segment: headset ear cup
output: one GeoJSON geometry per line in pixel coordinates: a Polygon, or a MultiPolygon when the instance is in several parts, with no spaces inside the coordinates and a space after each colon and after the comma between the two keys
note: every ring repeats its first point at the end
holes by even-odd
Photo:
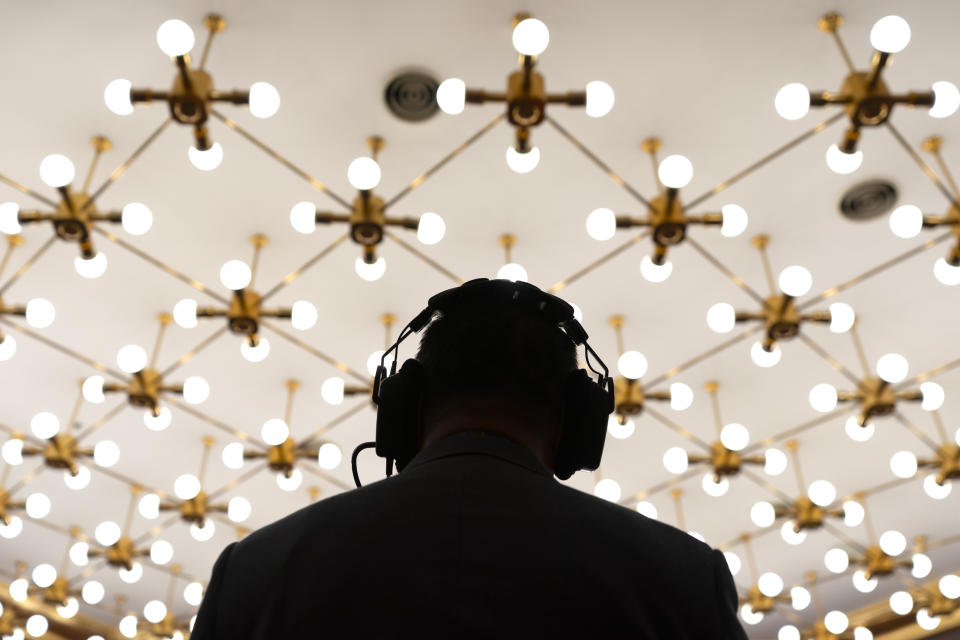
{"type": "Polygon", "coordinates": [[[562,480],[566,480],[577,470],[594,470],[599,467],[605,442],[607,422],[609,414],[609,395],[605,389],[591,380],[584,370],[578,369],[569,374],[565,384],[565,397],[563,429],[555,461],[555,475],[562,480]]]}
{"type": "Polygon", "coordinates": [[[424,389],[424,372],[421,363],[414,359],[407,359],[397,373],[383,379],[380,383],[376,430],[376,452],[378,456],[395,460],[398,470],[402,470],[418,451],[418,424],[424,389]]]}

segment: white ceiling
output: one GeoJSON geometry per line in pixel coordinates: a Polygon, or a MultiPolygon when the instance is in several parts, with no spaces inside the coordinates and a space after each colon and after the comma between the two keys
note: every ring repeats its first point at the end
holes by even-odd
{"type": "MultiPolygon", "coordinates": [[[[345,169],[373,133],[386,138],[379,194],[389,197],[498,114],[500,106],[470,107],[458,118],[440,114],[420,125],[395,120],[382,103],[383,86],[399,69],[420,68],[442,77],[457,75],[471,86],[500,91],[515,62],[508,20],[522,8],[547,22],[552,38],[540,64],[550,90],[565,91],[602,78],[617,91],[616,107],[599,121],[576,109],[550,106],[552,116],[646,196],[655,194],[655,181],[638,143],[650,134],[663,138],[663,154],[682,153],[694,162],[695,177],[683,195],[689,201],[833,113],[819,109],[798,123],[781,120],[773,110],[773,95],[788,81],[837,90],[846,72],[832,42],[815,28],[821,13],[841,9],[847,21],[842,33],[857,65],[869,63],[868,29],[877,18],[897,12],[910,22],[914,39],[885,75],[893,91],[923,90],[939,78],[956,81],[960,44],[952,30],[959,7],[949,0],[924,2],[768,3],[757,2],[581,3],[565,0],[517,5],[501,2],[303,2],[27,3],[6,6],[0,30],[4,98],[0,104],[0,172],[54,198],[36,174],[40,160],[49,153],[66,153],[85,172],[91,135],[106,134],[114,143],[93,180],[97,185],[168,116],[164,104],[144,105],[124,119],[103,105],[102,88],[114,77],[130,78],[136,86],[166,89],[174,70],[154,42],[155,28],[170,16],[184,19],[199,33],[205,12],[223,12],[229,28],[216,39],[208,66],[220,90],[267,80],[279,89],[283,102],[276,117],[260,122],[241,107],[218,108],[343,197],[353,199],[345,169]]],[[[600,205],[640,215],[643,207],[547,124],[533,132],[544,159],[531,175],[513,174],[502,159],[513,133],[502,123],[394,207],[395,216],[437,211],[447,220],[447,238],[423,252],[461,278],[492,276],[504,259],[496,238],[505,231],[518,236],[513,258],[527,267],[532,282],[546,288],[608,252],[630,234],[599,244],[584,232],[585,215],[600,205]]],[[[214,119],[209,128],[226,155],[217,171],[202,174],[186,161],[191,130],[173,124],[99,200],[102,210],[141,200],[153,209],[155,220],[149,235],[122,239],[226,296],[216,274],[228,258],[251,259],[250,235],[263,232],[271,238],[261,257],[256,287],[263,292],[342,233],[343,228],[319,228],[311,237],[294,233],[287,220],[291,205],[304,199],[341,213],[336,203],[214,119]]],[[[694,210],[698,214],[735,201],[751,214],[746,234],[727,240],[715,229],[693,228],[690,235],[761,294],[769,293],[750,236],[768,233],[773,270],[801,263],[813,272],[814,292],[826,290],[924,241],[894,238],[884,219],[855,223],[840,217],[836,204],[847,187],[866,178],[889,178],[906,201],[934,214],[945,211],[947,203],[885,130],[863,132],[864,165],[852,176],[836,176],[824,165],[824,152],[843,132],[838,123],[694,210]]],[[[606,318],[622,312],[626,346],[646,353],[652,378],[724,341],[703,322],[707,307],[720,300],[751,310],[756,304],[688,244],[671,251],[674,275],[658,286],[641,279],[638,265],[651,246],[643,241],[562,291],[582,308],[597,351],[613,363],[617,348],[606,318]]],[[[158,315],[185,297],[216,303],[100,235],[94,240],[110,264],[100,280],[84,280],[72,270],[76,246],[58,241],[3,297],[10,304],[41,295],[56,303],[57,321],[41,335],[112,368],[117,350],[129,342],[151,347],[158,315]]],[[[404,321],[451,281],[389,240],[381,247],[388,271],[378,283],[363,282],[352,271],[359,248],[347,241],[275,296],[277,306],[308,298],[321,310],[318,325],[296,337],[363,373],[368,353],[383,346],[379,316],[388,310],[404,321]]],[[[799,340],[784,344],[782,364],[768,371],[751,364],[746,340],[678,374],[697,393],[693,407],[683,414],[655,408],[704,440],[715,438],[705,382],[718,379],[724,419],[748,425],[755,443],[818,417],[806,400],[810,387],[823,380],[848,390],[849,382],[799,340]]],[[[302,381],[290,427],[301,438],[365,400],[329,407],[319,397],[320,384],[336,369],[268,331],[273,351],[261,365],[241,360],[236,336],[224,335],[175,372],[173,379],[202,374],[213,389],[200,411],[232,429],[256,436],[264,419],[283,415],[288,377],[302,381]]],[[[835,297],[854,306],[870,362],[891,350],[906,355],[913,375],[955,360],[960,289],[935,282],[931,264],[948,250],[943,243],[835,297]]],[[[198,471],[204,435],[217,438],[204,484],[209,492],[241,475],[222,466],[218,455],[230,434],[174,406],[174,424],[161,434],[145,430],[138,411],[125,407],[92,436],[115,440],[123,451],[115,472],[169,494],[178,475],[198,471]]],[[[853,443],[843,432],[844,415],[800,434],[804,476],[830,479],[843,497],[890,481],[889,456],[902,448],[927,455],[925,445],[893,419],[881,420],[871,442],[853,443]]],[[[36,411],[52,411],[66,422],[76,398],[76,383],[95,369],[15,331],[20,347],[14,359],[0,365],[0,426],[25,431],[36,411]]],[[[726,497],[707,497],[696,474],[681,483],[687,526],[744,556],[737,537],[753,530],[749,505],[774,496],[745,477],[735,478],[726,497]]],[[[867,499],[876,527],[942,540],[958,531],[959,496],[933,502],[915,478],[867,499]]],[[[601,474],[620,483],[625,501],[669,478],[659,459],[668,446],[694,446],[646,415],[631,440],[609,440],[601,474]]],[[[28,486],[52,497],[51,523],[92,533],[98,521],[124,519],[130,487],[96,469],[91,487],[77,494],[64,488],[59,472],[41,471],[28,486]]],[[[264,471],[225,494],[247,496],[254,505],[250,527],[258,527],[309,503],[308,485],[329,496],[353,485],[346,461],[326,478],[308,461],[302,489],[285,494],[264,471]]],[[[753,543],[760,571],[775,571],[795,585],[809,569],[823,573],[822,553],[841,542],[827,531],[813,532],[801,547],[788,547],[773,530],[753,543]]],[[[16,562],[60,564],[67,537],[28,521],[23,536],[0,545],[0,566],[11,575],[16,562]]],[[[175,522],[159,535],[173,543],[184,574],[205,580],[217,553],[237,535],[221,521],[211,542],[194,542],[183,523],[175,522]]],[[[892,120],[914,146],[933,132],[944,136],[947,162],[960,171],[960,119],[932,120],[921,110],[897,108],[892,120]]],[[[166,594],[169,573],[148,566],[138,585],[124,585],[110,568],[95,572],[112,597],[124,593],[132,610],[166,594]]],[[[903,587],[902,578],[886,578],[872,595],[861,595],[843,577],[820,587],[825,608],[855,609],[903,587]]],[[[158,359],[164,368],[223,325],[203,320],[195,330],[169,327],[158,359]]],[[[363,407],[326,434],[348,454],[356,444],[374,438],[374,410],[363,407]]],[[[859,374],[851,339],[808,325],[804,333],[859,374]]],[[[960,425],[960,370],[935,377],[948,393],[941,415],[951,433],[960,425]]],[[[49,225],[33,225],[11,264],[16,266],[51,236],[49,225]]],[[[960,569],[960,544],[932,550],[936,575],[960,569]]],[[[933,419],[917,406],[905,406],[902,413],[935,439],[933,419]]],[[[112,396],[105,405],[81,407],[80,424],[93,422],[123,400],[112,396]]],[[[752,630],[752,637],[771,638],[786,618],[776,613],[752,630]]],[[[676,522],[670,497],[664,490],[649,496],[666,522],[676,522]]],[[[790,496],[799,493],[790,470],[770,483],[790,496]]],[[[0,199],[35,207],[28,197],[0,184],[0,199]]],[[[149,541],[153,523],[135,515],[131,532],[149,541]]],[[[376,479],[383,466],[365,457],[360,474],[376,479]]],[[[591,491],[595,477],[578,473],[571,484],[591,491]]],[[[10,471],[8,486],[36,466],[35,461],[10,471]]],[[[854,542],[868,543],[863,526],[843,532],[854,542]]],[[[173,610],[187,618],[194,612],[178,595],[173,610]]],[[[112,614],[84,605],[83,612],[110,622],[112,614]]],[[[795,616],[807,625],[816,618],[812,608],[795,616]]],[[[752,582],[745,568],[736,578],[741,589],[752,582]]]]}

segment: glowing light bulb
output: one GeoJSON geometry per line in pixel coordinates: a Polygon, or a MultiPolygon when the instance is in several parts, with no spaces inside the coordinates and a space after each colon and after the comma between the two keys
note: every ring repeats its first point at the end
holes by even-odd
{"type": "Polygon", "coordinates": [[[731,574],[736,577],[742,567],[742,562],[738,555],[731,551],[724,551],[723,554],[731,574]]]}
{"type": "Polygon", "coordinates": [[[93,258],[86,259],[79,256],[75,257],[74,262],[75,271],[81,276],[88,279],[97,279],[105,273],[107,266],[107,258],[102,252],[98,252],[93,258]]]}
{"type": "Polygon", "coordinates": [[[124,206],[121,213],[121,223],[124,230],[132,235],[141,235],[149,231],[152,226],[153,218],[151,210],[144,204],[137,202],[131,202],[124,206]]]}
{"type": "Polygon", "coordinates": [[[722,428],[720,436],[721,443],[728,449],[732,451],[740,451],[744,449],[749,442],[750,435],[748,429],[742,425],[737,423],[729,423],[722,428]]]}
{"type": "Polygon", "coordinates": [[[942,386],[934,382],[923,382],[920,387],[922,395],[922,401],[921,408],[927,411],[935,411],[941,407],[945,398],[945,394],[942,386]]]}
{"type": "Polygon", "coordinates": [[[61,154],[52,154],[45,157],[41,162],[39,169],[40,176],[43,182],[49,186],[55,188],[63,187],[69,185],[73,180],[75,176],[75,168],[72,162],[65,156],[61,154]]]}
{"type": "Polygon", "coordinates": [[[614,212],[608,208],[597,208],[590,213],[586,220],[586,229],[589,236],[594,239],[600,241],[605,241],[610,239],[615,235],[616,227],[616,218],[614,212]]]}
{"type": "Polygon", "coordinates": [[[179,476],[174,483],[174,491],[178,498],[182,500],[190,500],[196,497],[201,492],[201,484],[199,480],[195,475],[187,473],[179,476]]]}
{"type": "Polygon", "coordinates": [[[339,465],[342,459],[342,453],[340,448],[334,443],[330,442],[326,442],[319,447],[317,460],[320,467],[326,470],[333,470],[339,465]]]}
{"type": "Polygon", "coordinates": [[[763,594],[769,597],[776,597],[782,592],[784,585],[782,578],[774,572],[767,572],[762,574],[758,580],[758,588],[763,594]]]}
{"type": "Polygon", "coordinates": [[[794,625],[785,625],[778,630],[777,640],[801,640],[801,635],[799,630],[794,625]]]}
{"type": "Polygon", "coordinates": [[[899,354],[893,353],[889,353],[882,356],[877,362],[876,369],[878,376],[887,382],[893,384],[899,383],[905,379],[908,373],[909,367],[906,358],[899,354]]]}
{"type": "Polygon", "coordinates": [[[70,489],[75,491],[84,489],[89,485],[92,477],[90,470],[85,466],[79,464],[76,475],[72,475],[68,469],[64,471],[63,477],[65,485],[70,489]]]}
{"type": "Polygon", "coordinates": [[[617,364],[617,368],[620,374],[626,378],[635,380],[641,378],[646,372],[648,368],[648,363],[646,357],[640,352],[633,350],[627,350],[618,359],[617,364]]]}
{"type": "Polygon", "coordinates": [[[102,521],[95,529],[94,536],[98,543],[105,547],[109,547],[116,543],[121,538],[121,529],[117,523],[110,521],[102,521]]]}
{"type": "Polygon", "coordinates": [[[276,446],[281,444],[286,441],[290,434],[289,428],[285,421],[279,418],[271,418],[264,423],[261,429],[261,438],[269,445],[276,446]]]}
{"type": "MultiPolygon", "coordinates": [[[[384,350],[376,350],[369,355],[366,362],[367,370],[371,377],[375,376],[384,354],[384,350]]],[[[388,362],[384,362],[384,366],[389,372],[390,363],[388,362]]]]}
{"type": "Polygon", "coordinates": [[[38,438],[45,440],[54,437],[60,430],[60,424],[58,419],[52,412],[40,412],[31,417],[30,425],[32,433],[38,438]]]}
{"type": "Polygon", "coordinates": [[[251,346],[246,338],[240,342],[240,351],[243,358],[252,363],[259,363],[266,359],[270,352],[270,343],[268,339],[264,337],[259,337],[256,346],[251,346]]]}
{"type": "Polygon", "coordinates": [[[749,220],[747,213],[741,206],[734,204],[726,204],[721,209],[722,218],[721,233],[724,237],[732,238],[741,235],[747,228],[749,220]]]}
{"type": "Polygon", "coordinates": [[[827,613],[824,617],[824,625],[830,633],[837,634],[843,633],[847,628],[849,624],[848,616],[840,611],[835,610],[827,613]]]}
{"type": "Polygon", "coordinates": [[[436,96],[437,104],[443,112],[452,115],[460,114],[464,110],[465,102],[466,87],[464,81],[458,78],[448,78],[439,85],[436,92],[436,96]]]}
{"type": "Polygon", "coordinates": [[[284,473],[277,474],[276,481],[279,488],[287,492],[294,491],[300,487],[303,477],[302,472],[298,469],[294,469],[288,478],[284,473]]]}
{"type": "Polygon", "coordinates": [[[28,598],[29,583],[26,578],[18,578],[10,583],[8,590],[11,597],[18,602],[23,602],[28,598]]]}
{"type": "Polygon", "coordinates": [[[861,166],[863,159],[863,153],[859,150],[853,153],[845,153],[839,149],[838,145],[834,144],[828,148],[826,155],[826,161],[829,168],[835,173],[842,175],[846,175],[854,172],[861,166]]]}
{"type": "Polygon", "coordinates": [[[244,461],[244,453],[243,444],[239,442],[234,442],[226,445],[222,452],[222,460],[225,466],[231,469],[239,469],[243,467],[244,461]]]}
{"type": "Polygon", "coordinates": [[[249,266],[245,262],[235,259],[230,260],[223,264],[220,271],[220,281],[226,288],[234,290],[242,290],[250,284],[252,276],[252,272],[249,266]]]}
{"type": "Polygon", "coordinates": [[[739,615],[744,622],[749,625],[754,625],[758,624],[763,620],[764,616],[763,612],[758,611],[754,611],[749,603],[745,603],[739,610],[739,615]]]}
{"type": "Polygon", "coordinates": [[[105,594],[104,586],[99,582],[95,580],[85,582],[81,589],[81,597],[87,604],[95,605],[102,601],[105,594]]]}
{"type": "Polygon", "coordinates": [[[794,265],[786,268],[780,274],[778,280],[778,284],[781,290],[786,294],[793,297],[799,297],[808,293],[812,285],[812,277],[808,269],[798,265],[794,265]]]}
{"type": "Polygon", "coordinates": [[[933,631],[941,624],[941,616],[932,616],[928,608],[922,608],[916,612],[916,622],[921,628],[927,631],[933,631]]]}
{"type": "Polygon", "coordinates": [[[934,264],[933,270],[935,278],[942,284],[949,286],[955,286],[960,285],[960,266],[956,266],[950,265],[944,258],[939,258],[934,264]]]}
{"type": "Polygon", "coordinates": [[[291,225],[297,232],[304,234],[310,234],[316,229],[316,206],[311,202],[303,201],[294,205],[291,209],[289,217],[291,225]]]}
{"type": "Polygon", "coordinates": [[[445,222],[441,216],[432,212],[427,212],[422,214],[419,220],[417,230],[417,237],[418,241],[425,245],[434,245],[441,241],[445,234],[446,228],[445,222]]]}
{"type": "Polygon", "coordinates": [[[850,416],[845,422],[845,432],[851,439],[857,442],[865,442],[871,439],[875,433],[875,426],[872,421],[868,421],[861,427],[856,416],[850,416]]]}
{"type": "Polygon", "coordinates": [[[931,558],[923,553],[914,553],[911,558],[911,574],[914,578],[921,579],[926,578],[931,572],[933,567],[931,558]]]}
{"type": "Polygon", "coordinates": [[[167,541],[162,539],[158,539],[151,544],[149,553],[151,561],[159,565],[164,565],[172,560],[174,553],[173,546],[167,541]]]}
{"type": "Polygon", "coordinates": [[[381,170],[377,162],[371,157],[362,156],[353,160],[348,167],[347,174],[349,183],[356,189],[362,191],[368,191],[374,189],[379,183],[381,179],[381,170]]]}
{"type": "Polygon", "coordinates": [[[863,521],[865,517],[865,510],[863,506],[860,502],[853,500],[848,500],[843,503],[842,507],[844,516],[844,524],[848,527],[855,527],[860,525],[863,521]]]}
{"type": "Polygon", "coordinates": [[[184,588],[183,595],[185,601],[192,606],[198,606],[201,604],[203,596],[203,585],[198,582],[191,582],[184,588]]]}
{"type": "Polygon", "coordinates": [[[899,451],[892,456],[890,460],[890,467],[892,471],[897,477],[905,479],[910,478],[916,475],[918,468],[918,462],[917,458],[912,452],[906,451],[899,451]]]}
{"type": "Polygon", "coordinates": [[[216,530],[215,523],[209,519],[205,519],[202,527],[195,523],[190,526],[190,534],[197,542],[205,542],[210,540],[213,536],[216,530]]]}
{"type": "Polygon", "coordinates": [[[907,615],[912,611],[914,603],[912,596],[907,591],[897,591],[890,596],[889,601],[890,609],[899,615],[907,615]]]}
{"type": "Polygon", "coordinates": [[[894,530],[888,530],[881,534],[878,540],[879,545],[882,551],[889,556],[894,557],[900,555],[906,549],[907,543],[906,537],[901,532],[894,530]]]}
{"type": "Polygon", "coordinates": [[[654,520],[658,519],[658,512],[655,505],[647,501],[639,501],[635,507],[636,511],[644,516],[654,520]]]}
{"type": "Polygon", "coordinates": [[[923,215],[920,209],[913,205],[907,204],[896,208],[891,214],[889,220],[889,226],[892,232],[897,236],[904,239],[909,239],[917,236],[922,229],[923,223],[923,215]]]}
{"type": "Polygon", "coordinates": [[[384,275],[386,267],[386,260],[381,256],[372,264],[367,264],[362,258],[358,257],[355,262],[355,271],[359,277],[366,281],[375,281],[379,279],[384,275]]]}
{"type": "Polygon", "coordinates": [[[22,452],[23,448],[23,440],[19,438],[13,438],[4,443],[2,450],[2,458],[8,465],[15,466],[22,464],[23,460],[22,452]]]}
{"type": "Polygon", "coordinates": [[[345,383],[343,378],[334,376],[325,380],[321,386],[321,396],[326,403],[333,405],[338,405],[342,403],[344,399],[344,391],[345,383]]]}
{"type": "Polygon", "coordinates": [[[0,232],[10,235],[19,233],[22,229],[19,223],[19,205],[13,202],[5,202],[0,205],[0,232]]]}
{"type": "Polygon", "coordinates": [[[669,278],[673,270],[673,264],[669,261],[665,261],[663,265],[658,265],[653,262],[649,256],[644,256],[641,262],[640,268],[641,274],[647,281],[654,283],[659,283],[664,281],[669,278]]]}
{"type": "Polygon", "coordinates": [[[198,323],[197,316],[197,310],[198,304],[196,300],[190,299],[182,299],[176,303],[173,309],[173,317],[178,326],[189,329],[196,327],[198,323]]]}
{"type": "Polygon", "coordinates": [[[664,453],[663,460],[664,466],[668,472],[677,475],[684,473],[688,469],[689,460],[686,451],[679,447],[671,447],[664,453]]]}
{"type": "Polygon", "coordinates": [[[18,516],[14,515],[10,516],[8,525],[0,522],[0,537],[7,539],[12,539],[17,537],[22,532],[23,526],[23,520],[18,516]]]}
{"type": "Polygon", "coordinates": [[[318,319],[318,312],[316,307],[308,301],[304,300],[299,300],[292,305],[291,316],[291,323],[294,328],[301,331],[310,329],[315,325],[318,319]]]}
{"type": "Polygon", "coordinates": [[[938,483],[935,474],[929,474],[924,478],[923,485],[924,491],[930,497],[937,500],[942,500],[949,496],[952,490],[952,481],[948,479],[944,481],[942,485],[938,483]]]}
{"type": "Polygon", "coordinates": [[[675,154],[668,156],[661,161],[658,167],[658,178],[665,187],[679,189],[689,184],[693,176],[693,167],[691,161],[684,156],[675,154]]]}
{"type": "Polygon", "coordinates": [[[497,278],[506,280],[527,282],[528,276],[526,269],[522,265],[515,263],[507,263],[500,267],[497,273],[497,278]]]}
{"type": "Polygon", "coordinates": [[[692,389],[684,383],[677,382],[670,385],[670,407],[675,411],[684,411],[692,405],[694,398],[692,389]]]}
{"type": "Polygon", "coordinates": [[[135,638],[138,632],[137,628],[138,626],[138,622],[136,616],[132,615],[126,615],[118,622],[118,629],[123,636],[127,638],[135,638]]]}
{"type": "Polygon", "coordinates": [[[191,164],[196,168],[203,171],[211,171],[219,167],[223,160],[224,155],[222,146],[216,141],[208,150],[200,150],[194,146],[188,147],[188,158],[191,164]]]}
{"type": "Polygon", "coordinates": [[[113,80],[105,87],[104,94],[104,101],[109,110],[118,115],[129,115],[133,113],[134,107],[131,98],[131,93],[132,83],[128,80],[119,78],[113,80]]]}
{"type": "Polygon", "coordinates": [[[113,466],[119,461],[120,455],[120,450],[117,444],[109,440],[104,440],[97,443],[94,448],[94,460],[97,465],[104,468],[108,468],[113,466]]]}
{"type": "Polygon", "coordinates": [[[762,343],[758,341],[752,344],[750,354],[752,361],[758,366],[765,368],[776,366],[782,360],[782,352],[778,344],[774,344],[771,352],[764,349],[762,343]]]}
{"type": "Polygon", "coordinates": [[[874,640],[873,634],[868,628],[864,627],[855,627],[853,631],[853,640],[874,640]]]}
{"type": "Polygon", "coordinates": [[[138,510],[142,517],[149,520],[154,520],[159,517],[160,497],[154,493],[148,493],[143,495],[138,502],[138,510]]]}
{"type": "Polygon", "coordinates": [[[814,386],[809,393],[809,403],[815,410],[824,413],[830,412],[836,408],[838,401],[838,392],[834,386],[826,383],[821,383],[814,386]]]}
{"type": "Polygon", "coordinates": [[[877,50],[888,53],[897,53],[901,51],[908,45],[911,35],[909,24],[901,17],[894,15],[889,15],[878,20],[873,26],[870,33],[870,44],[877,50]]]}
{"type": "Polygon", "coordinates": [[[615,95],[611,86],[605,82],[601,81],[591,81],[586,86],[586,103],[585,108],[586,114],[590,117],[598,118],[603,116],[610,112],[614,105],[615,101],[615,95]]]}
{"type": "Polygon", "coordinates": [[[708,495],[712,497],[720,497],[726,494],[729,488],[729,481],[726,477],[721,477],[718,483],[715,479],[712,472],[708,472],[703,476],[701,484],[704,491],[708,495]]]}
{"type": "Polygon", "coordinates": [[[786,470],[788,463],[787,456],[780,449],[770,448],[765,451],[764,456],[764,470],[766,474],[773,476],[777,476],[781,474],[786,470]]]}
{"type": "Polygon", "coordinates": [[[605,478],[598,481],[594,488],[594,493],[596,496],[611,502],[617,502],[621,496],[621,489],[619,484],[614,480],[610,478],[605,478]]]}
{"type": "Polygon", "coordinates": [[[833,484],[825,480],[816,480],[808,487],[808,495],[811,501],[815,504],[822,507],[826,507],[833,503],[836,497],[836,490],[833,484]]]}
{"type": "Polygon", "coordinates": [[[32,573],[32,577],[35,584],[42,588],[46,588],[52,585],[55,581],[57,577],[57,571],[53,566],[47,563],[43,563],[36,566],[32,573]]]}
{"type": "Polygon", "coordinates": [[[25,311],[25,317],[27,324],[34,328],[41,329],[48,327],[54,322],[55,316],[55,309],[52,303],[48,300],[41,298],[34,298],[28,301],[25,311]]]}
{"type": "Polygon", "coordinates": [[[809,590],[801,586],[795,586],[790,589],[791,606],[794,610],[801,611],[806,609],[810,604],[812,600],[812,596],[809,590]]]}
{"type": "Polygon", "coordinates": [[[750,514],[751,521],[757,526],[762,528],[766,528],[770,526],[775,522],[776,516],[775,509],[771,503],[765,501],[761,501],[756,503],[751,507],[750,514]]]}
{"type": "Polygon", "coordinates": [[[155,415],[149,410],[144,411],[143,416],[143,420],[144,424],[149,430],[157,432],[162,431],[169,427],[172,421],[172,413],[170,409],[164,406],[160,410],[159,415],[155,415]]]}
{"type": "Polygon", "coordinates": [[[953,83],[946,81],[938,81],[931,86],[934,93],[934,102],[928,112],[931,117],[938,118],[944,118],[954,114],[960,105],[960,91],[953,83]]]}
{"type": "Polygon", "coordinates": [[[852,307],[845,303],[832,303],[829,307],[829,311],[831,319],[829,328],[832,333],[839,334],[845,333],[853,327],[856,319],[855,313],[852,307]]]}
{"type": "Polygon", "coordinates": [[[709,328],[718,333],[728,333],[734,328],[736,320],[736,315],[734,307],[730,304],[721,302],[713,305],[708,309],[706,318],[709,328]]]}
{"type": "Polygon", "coordinates": [[[183,387],[183,396],[185,401],[194,405],[201,404],[209,397],[210,391],[209,385],[204,378],[197,376],[189,376],[184,380],[183,387]]]}
{"type": "Polygon", "coordinates": [[[133,374],[143,370],[147,364],[147,354],[143,348],[134,344],[123,346],[117,353],[116,361],[119,368],[126,373],[133,374]]]}
{"type": "Polygon", "coordinates": [[[782,87],[777,93],[774,101],[774,105],[777,112],[781,117],[787,120],[797,120],[802,118],[808,113],[810,106],[810,93],[807,87],[800,83],[791,83],[782,87]]]}
{"type": "Polygon", "coordinates": [[[831,572],[837,574],[843,573],[849,567],[849,556],[846,551],[840,548],[832,548],[825,553],[824,560],[825,567],[831,572]]]}
{"type": "Polygon", "coordinates": [[[960,598],[960,575],[952,574],[948,574],[940,579],[938,583],[938,587],[941,593],[948,599],[955,599],[960,598]]]}
{"type": "Polygon", "coordinates": [[[67,619],[73,618],[79,611],[79,602],[76,598],[71,596],[67,600],[67,605],[57,605],[56,609],[59,615],[67,619]]]}
{"type": "Polygon", "coordinates": [[[851,581],[856,590],[862,593],[869,593],[875,590],[879,583],[879,581],[876,576],[869,577],[868,579],[864,570],[856,570],[853,575],[851,581]]]}
{"type": "Polygon", "coordinates": [[[0,337],[0,362],[6,361],[10,359],[15,355],[17,343],[15,339],[12,336],[7,335],[0,337]]]}
{"type": "Polygon", "coordinates": [[[541,155],[539,147],[535,146],[528,151],[522,153],[516,150],[513,146],[509,146],[506,151],[506,162],[509,168],[517,173],[524,174],[528,173],[535,169],[539,163],[541,155]]]}
{"type": "Polygon", "coordinates": [[[278,111],[280,104],[280,97],[279,93],[275,87],[269,83],[260,81],[251,85],[249,92],[249,109],[252,115],[258,118],[264,119],[272,116],[278,111]]]}
{"type": "Polygon", "coordinates": [[[156,624],[163,620],[167,613],[167,609],[163,602],[156,600],[152,600],[147,602],[143,609],[144,617],[147,621],[156,624]]]}
{"type": "Polygon", "coordinates": [[[534,18],[527,18],[517,23],[512,34],[512,42],[515,49],[519,54],[531,56],[539,55],[547,48],[549,41],[549,30],[543,22],[534,18]]]}
{"type": "Polygon", "coordinates": [[[156,35],[157,44],[164,53],[172,57],[184,55],[190,52],[194,45],[195,41],[195,37],[193,32],[189,25],[182,21],[177,19],[171,19],[162,23],[158,29],[156,35]]]}
{"type": "Polygon", "coordinates": [[[86,377],[82,384],[81,389],[84,399],[89,402],[95,404],[99,404],[105,401],[105,397],[103,389],[104,383],[104,377],[97,375],[86,377]]]}
{"type": "Polygon", "coordinates": [[[49,625],[47,618],[39,614],[35,614],[26,619],[25,628],[28,634],[33,637],[41,637],[47,632],[49,625]]]}
{"type": "Polygon", "coordinates": [[[235,496],[229,501],[227,514],[229,519],[233,522],[237,523],[241,523],[247,520],[251,514],[253,508],[248,500],[241,496],[235,496]]]}
{"type": "Polygon", "coordinates": [[[616,416],[612,415],[608,417],[607,429],[608,433],[613,437],[620,440],[628,438],[635,432],[635,424],[633,420],[625,420],[622,424],[616,416]]]}

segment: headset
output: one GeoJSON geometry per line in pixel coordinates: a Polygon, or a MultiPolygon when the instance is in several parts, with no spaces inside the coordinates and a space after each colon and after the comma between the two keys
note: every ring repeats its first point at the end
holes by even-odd
{"type": "Polygon", "coordinates": [[[574,315],[574,308],[565,301],[526,282],[479,278],[431,296],[426,307],[401,330],[395,342],[383,354],[373,381],[372,399],[377,406],[376,441],[361,444],[354,451],[352,457],[353,476],[357,487],[361,487],[356,460],[362,450],[375,447],[377,455],[386,459],[386,475],[391,477],[394,465],[399,473],[419,451],[418,423],[426,385],[425,374],[422,364],[411,357],[397,370],[399,345],[409,336],[425,328],[436,313],[447,314],[466,304],[489,307],[512,307],[525,313],[543,318],[548,325],[557,327],[577,346],[583,346],[587,366],[597,377],[595,382],[584,369],[578,368],[567,375],[563,393],[564,403],[562,431],[555,461],[554,474],[563,481],[579,470],[596,470],[601,460],[609,415],[614,409],[613,381],[607,367],[587,342],[588,335],[574,315]],[[388,374],[385,363],[392,352],[396,352],[388,374]]]}

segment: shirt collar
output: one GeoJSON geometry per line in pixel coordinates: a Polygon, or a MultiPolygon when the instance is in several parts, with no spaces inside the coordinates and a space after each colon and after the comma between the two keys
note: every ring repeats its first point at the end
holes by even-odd
{"type": "Polygon", "coordinates": [[[462,455],[485,455],[501,459],[547,477],[552,477],[553,473],[539,461],[533,453],[526,448],[502,436],[483,431],[469,431],[451,435],[432,443],[417,453],[405,468],[411,469],[441,458],[462,455]]]}

